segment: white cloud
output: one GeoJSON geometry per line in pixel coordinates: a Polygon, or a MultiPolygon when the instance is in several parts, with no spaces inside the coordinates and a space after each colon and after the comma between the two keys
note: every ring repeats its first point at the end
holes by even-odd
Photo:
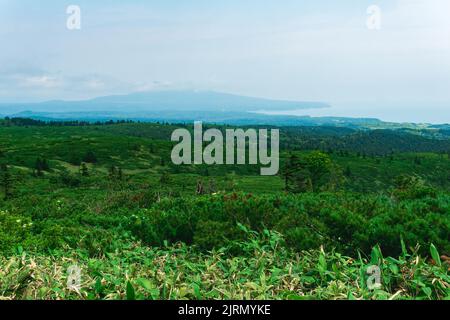
{"type": "Polygon", "coordinates": [[[134,85],[119,81],[112,77],[98,74],[74,75],[63,74],[60,72],[52,72],[40,70],[36,68],[20,69],[11,68],[7,70],[0,70],[0,93],[3,101],[38,101],[58,99],[84,99],[96,97],[102,95],[106,95],[118,93],[126,93],[135,88],[134,85]]]}
{"type": "Polygon", "coordinates": [[[98,78],[93,78],[95,79],[90,79],[86,81],[86,86],[91,89],[94,90],[104,89],[106,85],[102,80],[98,78]]]}
{"type": "Polygon", "coordinates": [[[23,87],[29,87],[38,89],[42,88],[43,89],[48,89],[62,87],[63,85],[62,81],[58,78],[53,76],[45,75],[41,75],[43,76],[38,76],[22,77],[24,78],[18,77],[18,79],[19,85],[23,87]]]}

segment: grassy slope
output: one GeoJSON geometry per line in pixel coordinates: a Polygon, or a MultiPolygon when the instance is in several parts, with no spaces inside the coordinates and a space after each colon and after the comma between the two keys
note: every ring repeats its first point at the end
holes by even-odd
{"type": "MultiPolygon", "coordinates": [[[[414,257],[385,261],[383,265],[390,277],[382,291],[367,292],[359,285],[363,278],[360,273],[369,261],[360,262],[331,252],[326,254],[326,265],[319,265],[320,251],[296,253],[274,251],[262,238],[257,243],[265,249],[251,247],[256,242],[243,242],[238,245],[251,248],[238,258],[223,257],[218,253],[201,254],[192,248],[150,248],[131,240],[128,235],[116,234],[114,229],[108,230],[106,217],[100,213],[92,221],[106,221],[102,228],[94,228],[85,222],[79,225],[100,238],[105,232],[113,234],[114,244],[107,254],[89,256],[85,249],[67,251],[63,249],[26,255],[22,264],[20,254],[0,259],[0,296],[11,298],[79,298],[78,294],[67,291],[64,285],[65,278],[64,269],[72,262],[77,261],[86,272],[82,298],[125,298],[128,279],[136,289],[138,298],[292,298],[308,297],[337,299],[342,298],[443,298],[449,295],[449,279],[443,268],[436,268],[422,260],[417,264],[414,257]],[[171,261],[163,271],[160,262],[175,254],[179,258],[171,261]],[[223,268],[209,270],[207,266],[224,264],[223,268]],[[22,271],[16,274],[10,273],[11,267],[22,271]],[[225,283],[223,279],[233,277],[236,281],[225,283]],[[160,272],[167,272],[167,277],[157,277],[160,272]],[[253,251],[262,254],[253,256],[253,251]],[[255,267],[262,263],[261,269],[255,267]]],[[[107,180],[107,171],[112,164],[122,167],[127,178],[126,191],[132,196],[148,190],[169,194],[176,192],[186,197],[194,195],[198,180],[213,181],[217,190],[250,192],[256,194],[282,194],[283,180],[279,177],[262,177],[255,175],[255,168],[210,168],[206,177],[204,167],[175,169],[167,165],[172,144],[167,140],[174,127],[154,124],[135,124],[91,127],[0,127],[0,148],[3,152],[2,161],[14,166],[13,172],[16,178],[15,200],[0,203],[3,212],[18,214],[21,219],[38,214],[61,223],[68,221],[87,205],[91,213],[100,212],[111,203],[122,201],[107,180]],[[99,162],[89,166],[91,177],[83,178],[80,188],[70,188],[50,180],[64,167],[76,174],[79,167],[68,163],[73,156],[81,157],[90,150],[95,152],[99,162]],[[38,156],[49,160],[52,171],[41,178],[31,177],[30,172],[38,156]],[[171,171],[170,181],[162,186],[159,180],[164,171],[171,171]]],[[[351,172],[346,188],[351,190],[381,192],[391,188],[393,178],[401,174],[417,174],[444,190],[449,190],[450,162],[446,156],[430,153],[398,153],[392,157],[359,157],[334,153],[333,160],[344,168],[348,166],[351,172]]],[[[134,209],[126,201],[116,208],[118,216],[134,214],[134,209]]],[[[21,253],[23,249],[18,246],[15,250],[21,253]]]]}

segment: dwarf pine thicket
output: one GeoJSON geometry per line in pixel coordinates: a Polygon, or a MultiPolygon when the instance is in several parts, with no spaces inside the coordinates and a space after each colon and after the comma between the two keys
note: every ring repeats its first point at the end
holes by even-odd
{"type": "Polygon", "coordinates": [[[171,133],[177,128],[194,129],[191,125],[133,123],[129,121],[90,124],[76,121],[47,123],[28,119],[7,119],[0,122],[0,298],[9,299],[344,299],[450,299],[450,139],[447,131],[381,130],[365,131],[334,127],[280,127],[280,173],[276,176],[259,176],[260,166],[246,165],[210,166],[204,164],[175,166],[171,161],[171,133]],[[366,286],[367,268],[372,265],[380,266],[382,276],[381,287],[373,291],[366,286]],[[80,266],[82,282],[78,291],[67,288],[68,268],[74,265],[80,266]]]}

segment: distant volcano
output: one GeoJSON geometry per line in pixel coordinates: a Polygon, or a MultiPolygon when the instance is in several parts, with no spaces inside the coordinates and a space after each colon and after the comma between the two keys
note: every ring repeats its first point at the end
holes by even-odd
{"type": "Polygon", "coordinates": [[[124,95],[119,95],[99,97],[90,100],[76,101],[51,101],[39,103],[22,103],[0,104],[0,114],[5,115],[26,111],[41,112],[97,112],[101,111],[118,112],[126,112],[137,113],[135,112],[182,111],[227,112],[247,112],[264,110],[277,111],[287,111],[291,110],[325,108],[331,107],[328,104],[319,102],[309,102],[277,100],[250,97],[231,94],[208,91],[151,91],[124,95]]]}

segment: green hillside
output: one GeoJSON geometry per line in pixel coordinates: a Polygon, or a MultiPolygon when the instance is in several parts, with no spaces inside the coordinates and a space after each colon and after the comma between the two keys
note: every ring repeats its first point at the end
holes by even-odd
{"type": "Polygon", "coordinates": [[[174,166],[170,159],[172,130],[181,127],[192,129],[190,125],[135,123],[127,121],[91,124],[73,121],[48,123],[23,119],[0,122],[0,298],[77,299],[223,299],[450,299],[450,281],[448,259],[450,246],[450,141],[434,131],[382,130],[370,131],[332,127],[281,127],[281,169],[278,176],[264,177],[259,175],[259,166],[174,166]],[[68,267],[75,264],[82,268],[83,281],[80,293],[66,288],[68,267]],[[372,290],[366,286],[367,268],[372,265],[380,266],[383,277],[380,289],[372,290]]]}

